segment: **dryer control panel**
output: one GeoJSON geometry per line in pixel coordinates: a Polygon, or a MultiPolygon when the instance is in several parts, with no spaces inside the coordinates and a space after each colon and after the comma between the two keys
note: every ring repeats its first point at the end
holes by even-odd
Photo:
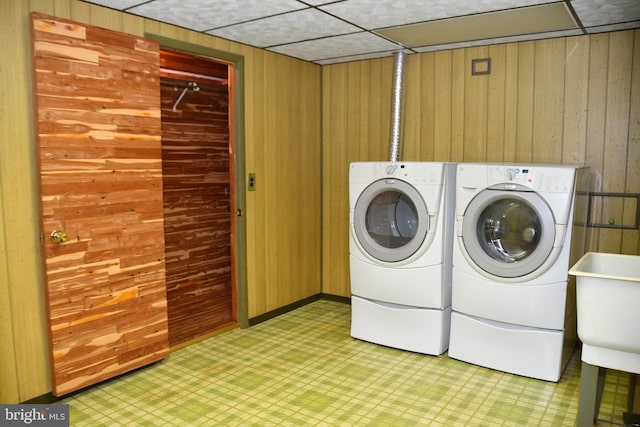
{"type": "Polygon", "coordinates": [[[401,163],[379,163],[374,171],[374,178],[380,178],[384,177],[401,179],[413,184],[419,184],[442,185],[444,163],[429,162],[403,162],[401,163]]]}
{"type": "Polygon", "coordinates": [[[534,174],[531,168],[526,167],[506,166],[498,166],[489,167],[488,172],[489,183],[510,182],[519,184],[529,186],[534,182],[534,174]]]}
{"type": "Polygon", "coordinates": [[[503,165],[496,165],[488,167],[488,177],[489,185],[501,183],[509,183],[518,184],[538,191],[567,193],[572,192],[574,181],[575,168],[571,167],[519,166],[503,165]]]}

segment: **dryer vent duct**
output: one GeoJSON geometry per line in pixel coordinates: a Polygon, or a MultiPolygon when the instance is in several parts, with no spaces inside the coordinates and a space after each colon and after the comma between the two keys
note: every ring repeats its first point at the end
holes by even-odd
{"type": "Polygon", "coordinates": [[[389,161],[395,162],[400,161],[402,120],[402,109],[404,82],[404,65],[405,55],[402,50],[394,53],[394,62],[393,77],[391,123],[390,142],[389,161]]]}

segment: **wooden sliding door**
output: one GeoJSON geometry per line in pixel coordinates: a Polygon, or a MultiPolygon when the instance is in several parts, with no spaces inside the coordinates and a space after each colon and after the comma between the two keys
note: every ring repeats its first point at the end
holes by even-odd
{"type": "Polygon", "coordinates": [[[163,218],[159,60],[159,45],[154,41],[34,13],[32,19],[36,136],[40,160],[42,242],[44,258],[53,384],[53,394],[62,395],[164,358],[169,350],[168,340],[163,218]]]}

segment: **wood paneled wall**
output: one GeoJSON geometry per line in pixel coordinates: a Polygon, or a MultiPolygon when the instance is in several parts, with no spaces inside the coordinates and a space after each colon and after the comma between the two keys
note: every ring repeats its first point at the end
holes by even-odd
{"type": "MultiPolygon", "coordinates": [[[[407,161],[502,162],[588,164],[595,174],[595,191],[640,193],[640,30],[486,46],[411,55],[406,58],[404,122],[401,160],[407,161]],[[491,57],[491,75],[471,75],[472,60],[491,57]]],[[[355,161],[386,161],[388,156],[393,58],[323,66],[323,293],[349,296],[349,246],[348,163],[355,161]]],[[[640,254],[640,232],[636,230],[593,229],[590,249],[605,252],[640,254]]],[[[610,218],[619,224],[636,214],[633,205],[619,200],[595,206],[596,219],[606,223],[610,218]]]]}
{"type": "Polygon", "coordinates": [[[321,128],[321,67],[313,64],[75,0],[0,1],[0,35],[4,44],[0,62],[0,179],[1,211],[0,220],[0,399],[2,403],[23,401],[50,392],[42,271],[40,258],[33,125],[28,15],[34,11],[135,35],[153,34],[244,57],[244,122],[245,170],[256,174],[257,190],[246,194],[246,206],[242,206],[247,230],[246,250],[248,313],[251,318],[319,293],[321,289],[321,186],[321,128]]]}
{"type": "MultiPolygon", "coordinates": [[[[0,402],[21,402],[49,391],[42,277],[40,259],[33,140],[33,124],[29,51],[28,15],[31,10],[137,35],[148,33],[245,56],[245,169],[257,175],[257,190],[246,194],[248,309],[251,318],[318,292],[348,296],[348,162],[388,159],[392,58],[319,66],[74,0],[0,1],[0,39],[4,41],[0,65],[0,197],[0,402]]],[[[408,56],[403,160],[495,161],[588,163],[597,174],[598,190],[640,192],[640,103],[640,43],[638,30],[542,41],[526,42],[428,53],[408,56]],[[470,76],[471,59],[492,57],[491,76],[470,76]]],[[[595,250],[638,254],[638,231],[600,230],[594,234],[595,250]]]]}

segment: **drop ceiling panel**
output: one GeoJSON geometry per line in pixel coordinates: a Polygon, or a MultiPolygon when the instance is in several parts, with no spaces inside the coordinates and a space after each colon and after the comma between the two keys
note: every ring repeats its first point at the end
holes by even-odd
{"type": "Polygon", "coordinates": [[[575,21],[563,2],[549,4],[452,18],[432,21],[404,26],[383,29],[375,32],[389,39],[397,41],[409,48],[436,45],[466,41],[470,41],[545,32],[573,29],[577,28],[575,21]]]}
{"type": "Polygon", "coordinates": [[[449,43],[437,45],[415,48],[411,49],[416,52],[427,52],[448,49],[455,49],[493,44],[509,43],[532,40],[539,40],[551,38],[564,37],[582,35],[582,31],[578,29],[569,30],[522,35],[518,36],[502,37],[490,39],[486,39],[453,43],[449,43]]]}
{"type": "Polygon", "coordinates": [[[395,0],[348,0],[320,7],[321,9],[367,29],[374,29],[440,19],[458,16],[539,4],[549,2],[549,0],[415,0],[399,1],[395,0]]]}
{"type": "Polygon", "coordinates": [[[640,20],[640,0],[573,0],[571,3],[577,15],[579,16],[582,23],[589,32],[589,27],[595,27],[616,24],[615,27],[619,27],[624,28],[625,25],[634,25],[630,28],[637,28],[640,20]]]}
{"type": "Polygon", "coordinates": [[[360,32],[360,33],[313,40],[279,46],[271,48],[269,50],[307,60],[313,61],[330,58],[336,58],[378,52],[384,53],[386,55],[391,55],[393,51],[398,50],[398,45],[368,32],[360,32]]]}
{"type": "Polygon", "coordinates": [[[640,28],[640,0],[193,0],[81,0],[216,36],[324,65],[339,62],[389,56],[403,43],[406,52],[410,53],[498,43],[640,28]],[[551,15],[540,18],[534,14],[536,7],[544,8],[562,6],[564,15],[573,16],[576,21],[571,30],[557,22],[553,26],[551,15]],[[522,13],[523,24],[514,24],[513,17],[522,13]],[[486,20],[485,13],[495,17],[494,21],[486,20]]]}
{"type": "Polygon", "coordinates": [[[129,12],[151,18],[160,21],[200,31],[204,31],[245,21],[306,8],[304,4],[294,0],[244,0],[240,1],[234,0],[153,0],[127,10],[129,12]]]}
{"type": "Polygon", "coordinates": [[[207,33],[224,38],[259,47],[265,47],[337,35],[360,32],[359,28],[315,9],[308,9],[278,15],[263,19],[255,20],[210,31],[207,33]],[[280,31],[285,27],[287,31],[280,31]]]}

